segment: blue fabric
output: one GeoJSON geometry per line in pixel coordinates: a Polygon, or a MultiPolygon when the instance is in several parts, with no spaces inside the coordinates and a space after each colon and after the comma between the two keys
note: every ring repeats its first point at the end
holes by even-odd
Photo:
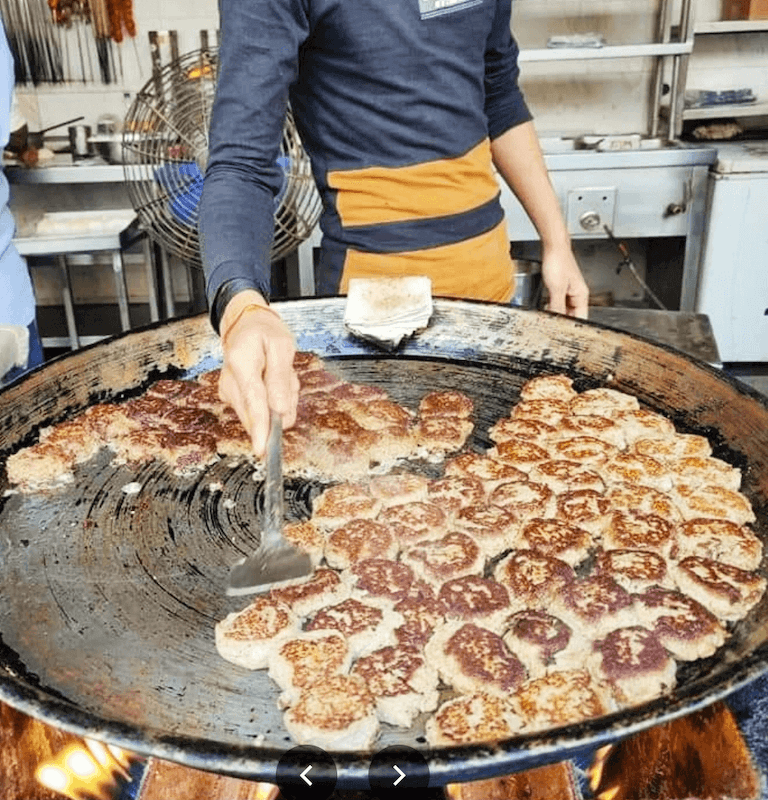
{"type": "Polygon", "coordinates": [[[201,201],[199,226],[209,303],[223,283],[231,279],[250,280],[268,295],[270,274],[269,255],[273,233],[273,199],[281,189],[281,172],[276,164],[285,112],[289,102],[323,200],[322,232],[338,246],[348,244],[335,212],[335,192],[327,186],[328,171],[380,166],[400,166],[453,158],[531,117],[518,86],[517,47],[510,32],[511,0],[480,0],[476,2],[437,5],[426,0],[220,0],[221,40],[218,87],[213,109],[208,162],[201,201]]]}
{"type": "Polygon", "coordinates": [[[733,713],[764,781],[768,778],[768,672],[726,698],[726,702],[733,713]]]}
{"type": "Polygon", "coordinates": [[[344,247],[352,247],[366,252],[389,253],[412,251],[464,241],[496,227],[503,220],[503,212],[498,195],[490,201],[470,211],[455,215],[440,217],[436,222],[435,218],[370,226],[356,226],[345,230],[343,235],[344,247]]]}
{"type": "MultiPolygon", "coordinates": [[[[25,261],[18,252],[12,241],[15,233],[15,223],[9,207],[9,185],[1,168],[0,171],[0,324],[29,325],[35,316],[35,300],[31,281],[25,261]]],[[[14,86],[14,73],[12,56],[8,44],[4,28],[0,23],[0,147],[5,148],[9,140],[10,132],[11,103],[14,86]]]]}
{"type": "MultiPolygon", "coordinates": [[[[196,162],[168,163],[155,169],[154,174],[155,179],[165,190],[169,196],[169,209],[176,219],[186,225],[196,227],[199,215],[198,209],[203,187],[203,176],[196,162]]],[[[274,199],[274,211],[276,212],[286,191],[291,160],[289,156],[281,156],[276,159],[282,175],[282,182],[280,190],[274,199]]]]}
{"type": "Polygon", "coordinates": [[[199,200],[202,193],[203,177],[195,161],[165,164],[155,169],[154,174],[155,179],[169,195],[169,209],[175,218],[186,225],[194,225],[197,221],[199,200]]]}

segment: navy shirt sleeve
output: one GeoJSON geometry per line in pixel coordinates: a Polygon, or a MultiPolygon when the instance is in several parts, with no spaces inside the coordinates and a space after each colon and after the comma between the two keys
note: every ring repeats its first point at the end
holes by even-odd
{"type": "MultiPolygon", "coordinates": [[[[518,84],[517,46],[510,32],[511,0],[502,0],[449,4],[446,13],[420,20],[417,0],[220,0],[222,38],[218,83],[210,131],[209,156],[200,208],[200,234],[207,293],[214,325],[233,292],[253,287],[268,298],[275,198],[281,189],[282,173],[276,163],[289,93],[324,202],[324,238],[332,228],[336,192],[327,183],[328,171],[380,166],[397,167],[439,159],[454,159],[483,141],[531,118],[518,84]]],[[[339,243],[349,244],[340,231],[339,243]]]]}
{"type": "Polygon", "coordinates": [[[511,14],[511,0],[497,0],[495,21],[487,43],[485,58],[485,111],[488,121],[489,136],[493,140],[510,128],[533,119],[518,84],[519,75],[518,58],[519,50],[510,30],[511,14]]]}
{"type": "Polygon", "coordinates": [[[276,162],[283,129],[289,86],[296,79],[299,49],[307,34],[308,21],[302,0],[220,0],[221,43],[218,84],[211,119],[208,161],[201,200],[199,230],[209,306],[213,311],[219,291],[225,284],[256,288],[268,299],[270,291],[270,253],[274,224],[274,199],[282,185],[282,173],[276,162]]]}

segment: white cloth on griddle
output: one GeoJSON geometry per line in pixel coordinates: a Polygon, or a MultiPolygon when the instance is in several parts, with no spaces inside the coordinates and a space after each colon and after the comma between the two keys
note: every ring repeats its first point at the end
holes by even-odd
{"type": "Polygon", "coordinates": [[[427,326],[433,311],[431,280],[426,276],[404,276],[400,277],[365,278],[351,278],[349,282],[344,321],[348,330],[359,337],[390,350],[396,348],[404,338],[427,326]]]}

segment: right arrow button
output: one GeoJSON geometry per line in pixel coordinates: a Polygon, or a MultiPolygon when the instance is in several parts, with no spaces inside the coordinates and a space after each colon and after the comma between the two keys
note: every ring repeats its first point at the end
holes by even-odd
{"type": "Polygon", "coordinates": [[[369,770],[369,782],[371,790],[414,789],[429,788],[429,772],[426,758],[417,750],[409,747],[394,745],[379,752],[372,758],[369,770]]]}

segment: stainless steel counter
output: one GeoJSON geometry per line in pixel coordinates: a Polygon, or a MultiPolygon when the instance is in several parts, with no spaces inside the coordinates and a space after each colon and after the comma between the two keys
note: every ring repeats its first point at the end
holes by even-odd
{"type": "Polygon", "coordinates": [[[588,311],[590,320],[613,328],[650,339],[655,342],[670,346],[715,367],[721,367],[719,351],[708,316],[700,313],[610,307],[593,307],[588,311]]]}
{"type": "MultiPolygon", "coordinates": [[[[574,140],[549,138],[544,137],[541,142],[549,171],[592,170],[613,170],[654,167],[709,166],[716,162],[717,148],[707,145],[663,144],[655,141],[642,143],[640,148],[633,150],[602,151],[595,149],[580,149],[574,140]]],[[[57,154],[52,161],[31,169],[20,166],[12,161],[5,163],[4,168],[10,183],[22,184],[121,182],[125,179],[123,165],[106,164],[100,157],[73,162],[69,154],[57,154]]]]}
{"type": "MultiPolygon", "coordinates": [[[[684,237],[685,243],[680,309],[693,312],[703,237],[706,225],[707,176],[718,155],[712,146],[688,146],[673,144],[649,149],[606,151],[578,149],[547,153],[545,157],[552,183],[564,212],[570,234],[574,240],[607,239],[606,224],[617,237],[633,239],[665,237],[684,237]]],[[[501,198],[505,210],[510,241],[536,241],[538,237],[534,227],[509,188],[502,185],[501,198]]]]}
{"type": "MultiPolygon", "coordinates": [[[[563,209],[571,236],[577,240],[605,239],[607,235],[603,226],[607,224],[618,238],[684,237],[685,245],[680,306],[682,311],[693,311],[698,280],[702,240],[706,224],[706,201],[707,175],[717,156],[717,149],[708,145],[688,145],[650,140],[641,141],[639,149],[619,150],[580,149],[576,140],[543,138],[542,143],[551,179],[563,209]]],[[[60,155],[46,165],[32,170],[10,165],[5,169],[11,183],[25,185],[68,184],[124,184],[123,165],[107,165],[99,159],[73,163],[67,155],[60,155]]],[[[537,233],[514,195],[502,181],[501,200],[505,209],[510,242],[537,241],[537,233]]],[[[312,249],[319,244],[319,231],[314,231],[308,242],[301,246],[297,254],[301,293],[308,296],[314,293],[312,249]]]]}
{"type": "Polygon", "coordinates": [[[543,137],[541,143],[549,170],[593,169],[623,169],[641,167],[710,165],[716,162],[717,148],[707,144],[691,144],[680,142],[669,142],[659,139],[641,139],[639,147],[626,148],[621,144],[622,140],[628,141],[630,137],[612,136],[603,137],[613,149],[598,149],[597,144],[602,138],[598,135],[592,135],[582,140],[592,142],[592,146],[585,146],[575,139],[554,139],[543,137]]]}

